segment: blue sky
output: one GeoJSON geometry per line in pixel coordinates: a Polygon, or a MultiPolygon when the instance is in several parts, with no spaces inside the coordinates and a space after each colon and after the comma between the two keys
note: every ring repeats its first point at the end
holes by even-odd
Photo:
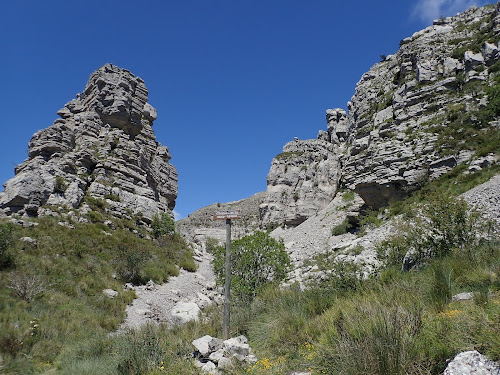
{"type": "Polygon", "coordinates": [[[2,83],[0,94],[1,127],[0,146],[0,182],[4,182],[14,175],[14,167],[27,157],[27,145],[33,133],[52,124],[58,110],[84,88],[90,74],[108,61],[128,70],[144,79],[149,91],[149,102],[159,111],[154,127],[158,141],[168,146],[179,175],[179,194],[175,211],[178,216],[185,216],[199,208],[214,203],[241,199],[266,189],[266,178],[273,157],[281,151],[284,144],[296,137],[303,139],[315,138],[319,129],[326,129],[325,109],[339,107],[345,108],[361,75],[380,59],[380,55],[394,53],[402,39],[431,24],[433,19],[454,14],[473,5],[483,5],[494,1],[444,0],[388,0],[381,2],[370,1],[296,0],[157,0],[132,1],[4,0],[0,6],[0,40],[2,83]]]}

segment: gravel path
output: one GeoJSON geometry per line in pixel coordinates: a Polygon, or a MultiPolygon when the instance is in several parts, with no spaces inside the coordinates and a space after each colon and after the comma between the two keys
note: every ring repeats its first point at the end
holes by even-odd
{"type": "MultiPolygon", "coordinates": [[[[127,317],[124,323],[120,326],[119,332],[131,328],[138,328],[148,323],[165,323],[171,327],[180,323],[174,312],[174,308],[184,303],[195,304],[201,309],[207,306],[214,300],[219,299],[218,295],[215,291],[215,279],[211,265],[212,256],[207,253],[198,251],[195,257],[198,264],[198,268],[196,272],[189,272],[181,269],[178,277],[171,277],[167,283],[161,285],[155,284],[151,281],[147,284],[142,286],[133,286],[127,283],[126,288],[130,288],[136,291],[137,297],[130,306],[126,306],[127,317]]],[[[191,312],[197,314],[194,310],[191,312]]]]}

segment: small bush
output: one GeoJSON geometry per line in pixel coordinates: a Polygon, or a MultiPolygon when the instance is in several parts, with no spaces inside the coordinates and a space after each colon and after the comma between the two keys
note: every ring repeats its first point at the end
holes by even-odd
{"type": "Polygon", "coordinates": [[[45,280],[42,276],[38,274],[20,272],[12,273],[8,279],[7,287],[17,296],[23,300],[27,302],[31,302],[35,298],[47,290],[48,286],[45,280]]]}
{"type": "Polygon", "coordinates": [[[415,338],[419,332],[422,320],[422,311],[418,308],[404,308],[400,306],[386,306],[377,301],[361,300],[357,306],[348,305],[340,311],[334,320],[334,327],[328,329],[323,338],[322,355],[318,357],[319,367],[322,373],[335,374],[408,374],[414,365],[414,359],[412,355],[415,338]]]}
{"type": "Polygon", "coordinates": [[[355,197],[354,192],[350,190],[342,194],[342,200],[345,201],[353,201],[355,197]]]}
{"type": "Polygon", "coordinates": [[[318,281],[316,283],[315,287],[324,290],[329,290],[338,295],[341,295],[352,292],[359,289],[362,284],[362,275],[360,266],[353,262],[347,261],[336,261],[331,265],[331,269],[325,277],[318,281]]]}
{"type": "Polygon", "coordinates": [[[333,236],[336,236],[344,234],[348,232],[348,230],[353,226],[348,222],[350,221],[346,218],[342,223],[334,227],[333,227],[331,232],[333,236]]]}
{"type": "Polygon", "coordinates": [[[155,238],[159,238],[162,236],[173,234],[175,230],[175,224],[173,218],[169,214],[164,212],[161,212],[154,215],[153,220],[151,226],[153,230],[153,234],[155,238]]]}
{"type": "Polygon", "coordinates": [[[62,194],[66,191],[68,185],[66,181],[63,177],[57,175],[55,179],[54,192],[62,194]]]}
{"type": "Polygon", "coordinates": [[[197,266],[190,252],[185,252],[179,262],[179,266],[189,272],[194,272],[197,270],[197,266]]]}
{"type": "Polygon", "coordinates": [[[398,233],[378,245],[377,252],[388,265],[393,265],[397,262],[402,261],[407,251],[411,249],[414,254],[415,261],[419,262],[425,259],[445,256],[457,248],[467,252],[467,248],[478,241],[478,235],[485,229],[479,226],[479,215],[474,210],[470,211],[465,201],[453,197],[446,194],[428,195],[426,204],[418,204],[414,210],[412,223],[399,223],[398,233]]]}
{"type": "Polygon", "coordinates": [[[103,222],[107,219],[106,218],[101,212],[95,211],[89,211],[87,214],[87,218],[93,223],[105,223],[103,222]]]}
{"type": "Polygon", "coordinates": [[[206,240],[206,251],[211,254],[215,251],[216,248],[220,245],[219,241],[215,238],[211,237],[208,237],[206,240]]]}
{"type": "MultiPolygon", "coordinates": [[[[231,284],[232,294],[240,301],[252,301],[257,294],[267,285],[278,283],[284,279],[290,266],[290,260],[282,241],[277,241],[271,237],[266,233],[258,231],[252,235],[246,236],[238,240],[232,241],[231,246],[231,284]]],[[[213,265],[218,285],[223,285],[225,278],[225,255],[226,249],[221,246],[216,248],[214,255],[213,265]]]]}
{"type": "Polygon", "coordinates": [[[14,261],[14,253],[11,247],[14,239],[13,234],[14,227],[13,224],[7,223],[0,223],[0,270],[8,267],[13,265],[14,261]]]}
{"type": "Polygon", "coordinates": [[[139,374],[150,374],[155,370],[159,370],[165,353],[161,340],[155,331],[154,327],[148,325],[144,328],[138,331],[129,331],[118,344],[121,359],[118,364],[118,373],[122,375],[139,374]]]}
{"type": "Polygon", "coordinates": [[[131,282],[135,284],[142,284],[148,281],[145,276],[143,268],[148,258],[148,252],[128,246],[123,246],[122,251],[118,259],[119,262],[117,271],[119,275],[124,281],[131,282]]]}
{"type": "Polygon", "coordinates": [[[120,202],[121,200],[120,196],[112,194],[108,194],[103,197],[106,199],[108,199],[115,202],[120,202]]]}
{"type": "Polygon", "coordinates": [[[84,199],[91,209],[95,211],[104,211],[108,206],[107,202],[103,199],[97,198],[87,195],[84,199]]]}

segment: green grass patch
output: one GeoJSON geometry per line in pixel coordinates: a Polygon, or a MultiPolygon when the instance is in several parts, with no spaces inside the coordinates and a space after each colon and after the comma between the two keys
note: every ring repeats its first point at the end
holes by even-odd
{"type": "MultiPolygon", "coordinates": [[[[190,249],[178,234],[167,236],[154,241],[140,238],[129,230],[119,229],[104,234],[102,224],[73,223],[74,229],[59,225],[56,218],[48,217],[36,220],[38,225],[27,229],[0,222],[0,249],[3,260],[0,282],[0,356],[4,360],[3,367],[14,373],[39,373],[55,366],[69,346],[92,345],[98,345],[96,339],[116,330],[125,317],[125,307],[135,299],[135,292],[122,289],[125,282],[144,283],[151,279],[158,283],[165,282],[170,275],[178,275],[177,264],[187,269],[195,269],[190,249]],[[102,293],[103,289],[113,289],[119,293],[113,300],[102,293]],[[20,237],[29,237],[36,239],[36,243],[22,242],[20,237]]],[[[97,355],[65,370],[61,373],[107,373],[107,361],[97,355]],[[85,369],[94,369],[102,365],[102,371],[94,372],[85,369]]]]}

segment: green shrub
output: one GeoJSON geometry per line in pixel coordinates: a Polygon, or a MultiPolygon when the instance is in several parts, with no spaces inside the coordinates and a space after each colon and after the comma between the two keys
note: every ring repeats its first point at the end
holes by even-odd
{"type": "Polygon", "coordinates": [[[91,209],[95,211],[104,211],[108,206],[107,202],[103,199],[93,197],[89,195],[86,195],[84,199],[91,209]]]}
{"type": "Polygon", "coordinates": [[[0,223],[0,270],[8,267],[13,265],[14,261],[14,254],[13,250],[11,246],[14,240],[13,233],[14,228],[13,224],[7,223],[0,223]]]}
{"type": "Polygon", "coordinates": [[[106,199],[108,199],[115,202],[120,202],[121,200],[120,196],[112,194],[107,194],[103,197],[106,199]]]}
{"type": "Polygon", "coordinates": [[[104,223],[105,219],[106,221],[106,216],[101,213],[102,212],[94,211],[89,211],[87,214],[87,218],[93,223],[104,223]]]}
{"type": "Polygon", "coordinates": [[[437,262],[432,265],[431,270],[431,287],[428,292],[428,296],[431,304],[438,313],[444,310],[451,300],[452,295],[451,290],[451,271],[444,268],[442,263],[437,262]]]}
{"type": "Polygon", "coordinates": [[[353,201],[355,197],[354,192],[350,190],[342,194],[342,200],[345,201],[353,201]]]}
{"type": "Polygon", "coordinates": [[[352,292],[359,289],[362,285],[362,275],[360,266],[353,262],[347,261],[337,261],[331,264],[330,270],[324,278],[316,282],[315,287],[320,289],[329,290],[337,295],[341,295],[352,292]]]}
{"type": "Polygon", "coordinates": [[[334,236],[336,236],[344,234],[348,232],[348,230],[353,226],[348,222],[350,221],[346,218],[343,222],[332,228],[331,234],[334,236]]]}
{"type": "Polygon", "coordinates": [[[117,367],[120,375],[141,374],[149,374],[160,368],[165,352],[161,340],[153,326],[148,326],[138,331],[130,331],[123,339],[118,342],[119,346],[118,349],[121,357],[117,367]]]}
{"type": "Polygon", "coordinates": [[[466,251],[469,246],[478,241],[478,234],[485,229],[479,226],[479,216],[477,212],[471,211],[463,199],[458,199],[446,194],[440,195],[429,195],[426,203],[417,205],[414,209],[412,224],[400,223],[398,229],[398,233],[390,237],[377,246],[377,252],[386,263],[386,265],[394,265],[398,262],[402,261],[407,251],[411,249],[414,254],[414,261],[419,262],[424,259],[436,257],[443,257],[456,248],[466,251]]]}
{"type": "Polygon", "coordinates": [[[173,218],[169,214],[164,212],[161,212],[154,215],[151,225],[153,232],[155,238],[158,238],[162,236],[173,234],[175,230],[175,224],[173,218]]]}
{"type": "Polygon", "coordinates": [[[66,191],[68,185],[66,181],[63,177],[57,175],[55,179],[54,192],[62,194],[63,193],[66,191]]]}
{"type": "MultiPolygon", "coordinates": [[[[266,233],[258,231],[252,235],[246,236],[238,240],[232,241],[231,246],[231,284],[232,294],[238,301],[251,301],[266,285],[278,283],[284,279],[290,266],[290,260],[282,241],[277,241],[271,237],[266,233]]],[[[221,246],[216,248],[214,255],[213,265],[217,283],[224,286],[225,274],[225,248],[221,246]]]]}
{"type": "Polygon", "coordinates": [[[191,272],[195,272],[197,270],[197,266],[195,261],[193,258],[192,254],[189,252],[185,252],[179,262],[179,266],[187,271],[191,272]]]}
{"type": "Polygon", "coordinates": [[[318,358],[318,366],[321,373],[336,374],[408,374],[413,369],[414,361],[412,355],[415,338],[419,332],[422,319],[422,310],[417,307],[388,306],[375,300],[360,300],[354,307],[350,302],[338,312],[334,320],[334,326],[327,329],[323,335],[318,358]]]}
{"type": "Polygon", "coordinates": [[[219,242],[217,239],[212,237],[208,237],[206,240],[206,251],[211,254],[215,251],[216,247],[218,247],[220,243],[219,242]]]}

